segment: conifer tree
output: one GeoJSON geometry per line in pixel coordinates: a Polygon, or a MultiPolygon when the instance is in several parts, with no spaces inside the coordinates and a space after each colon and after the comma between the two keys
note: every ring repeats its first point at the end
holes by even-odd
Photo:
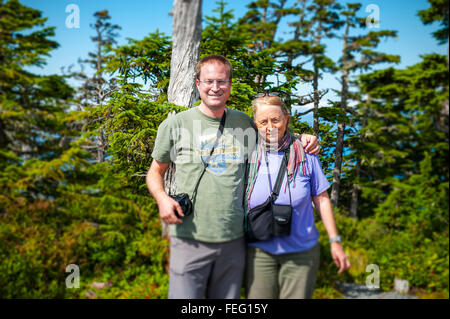
{"type": "Polygon", "coordinates": [[[322,71],[335,72],[336,68],[333,61],[325,55],[325,47],[322,41],[326,38],[332,38],[335,36],[334,31],[336,31],[342,26],[343,22],[339,20],[338,10],[342,7],[333,0],[321,1],[323,0],[315,0],[311,5],[307,7],[308,12],[311,17],[309,23],[308,32],[311,38],[310,42],[313,67],[313,98],[314,106],[313,110],[314,114],[314,122],[313,126],[314,130],[314,135],[320,137],[319,124],[319,104],[321,99],[327,92],[327,90],[321,91],[319,88],[319,80],[322,76],[322,71]]]}
{"type": "MultiPolygon", "coordinates": [[[[127,44],[113,48],[114,56],[108,60],[105,70],[116,77],[117,89],[112,95],[112,99],[107,102],[101,110],[105,116],[104,127],[112,158],[112,163],[117,170],[125,172],[129,176],[139,177],[133,185],[141,192],[142,178],[148,169],[151,161],[150,157],[158,126],[172,110],[180,111],[184,107],[177,107],[167,102],[167,94],[170,71],[170,54],[172,50],[170,38],[157,30],[140,40],[129,39],[127,44]],[[142,80],[143,84],[137,80],[142,80]]],[[[143,189],[146,195],[147,190],[143,189]]]]}
{"type": "Polygon", "coordinates": [[[434,22],[439,22],[441,28],[433,33],[434,38],[438,40],[439,44],[443,44],[448,43],[449,39],[449,2],[445,0],[428,0],[431,6],[428,9],[420,10],[418,14],[421,20],[425,25],[430,24],[434,22]]]}
{"type": "MultiPolygon", "coordinates": [[[[253,81],[257,92],[270,91],[276,91],[284,93],[289,97],[297,84],[299,83],[299,77],[295,75],[292,71],[287,78],[283,76],[291,70],[288,64],[286,64],[286,53],[282,45],[283,39],[276,38],[280,23],[283,19],[296,13],[297,11],[290,7],[286,7],[287,0],[269,1],[271,0],[260,0],[250,2],[247,7],[250,8],[243,17],[239,19],[240,28],[250,36],[251,41],[246,48],[252,54],[254,73],[253,81]]],[[[286,101],[288,108],[297,101],[288,99],[286,101]]]]}
{"type": "Polygon", "coordinates": [[[83,65],[87,64],[93,72],[92,76],[81,73],[79,75],[83,83],[79,96],[83,110],[87,112],[87,121],[86,129],[91,132],[90,138],[95,138],[94,146],[89,146],[96,151],[96,161],[99,163],[104,161],[106,153],[106,148],[104,132],[102,123],[104,120],[101,110],[107,100],[111,95],[115,88],[115,78],[107,79],[104,72],[107,60],[111,54],[112,47],[116,42],[118,34],[115,32],[121,28],[117,25],[111,24],[108,10],[94,12],[95,24],[90,24],[91,28],[95,30],[95,35],[90,38],[96,44],[96,51],[88,53],[88,58],[81,61],[83,65]]]}
{"type": "Polygon", "coordinates": [[[51,50],[57,48],[58,44],[50,38],[54,35],[54,27],[44,27],[47,18],[43,18],[40,11],[24,6],[18,0],[5,1],[0,2],[0,99],[1,116],[0,121],[0,139],[1,155],[3,159],[10,159],[51,158],[60,154],[58,147],[63,137],[59,132],[65,128],[62,122],[62,115],[67,106],[61,103],[70,98],[73,93],[72,89],[67,85],[62,77],[54,75],[48,76],[40,76],[26,70],[27,67],[34,66],[41,67],[45,65],[45,58],[51,50]]]}
{"type": "Polygon", "coordinates": [[[50,51],[59,45],[50,38],[54,35],[54,27],[45,27],[46,19],[41,12],[23,5],[17,0],[5,1],[0,2],[0,99],[0,126],[1,130],[0,161],[0,240],[2,244],[0,248],[0,296],[14,298],[63,297],[65,293],[64,280],[64,268],[70,263],[69,259],[77,255],[67,241],[74,233],[66,230],[72,226],[71,220],[63,211],[65,201],[64,192],[79,181],[82,169],[86,167],[88,155],[80,149],[78,145],[68,143],[72,138],[79,135],[73,128],[72,121],[68,114],[74,91],[65,81],[63,77],[56,75],[38,75],[26,70],[32,66],[44,66],[50,51]]]}
{"type": "Polygon", "coordinates": [[[358,3],[348,3],[346,8],[341,11],[341,14],[346,17],[344,26],[345,30],[342,37],[343,43],[342,55],[339,61],[339,66],[341,73],[341,82],[342,88],[340,92],[341,100],[336,111],[338,115],[337,132],[335,154],[335,161],[333,171],[333,181],[331,195],[331,201],[334,206],[338,206],[340,188],[342,159],[343,159],[345,130],[348,120],[348,114],[351,115],[352,111],[348,106],[350,74],[358,70],[367,70],[377,63],[386,62],[399,62],[399,57],[374,51],[372,48],[376,48],[382,38],[396,37],[396,32],[387,30],[377,31],[371,31],[364,35],[351,36],[350,32],[352,29],[365,26],[365,19],[355,15],[362,5],[358,3]]]}
{"type": "MultiPolygon", "coordinates": [[[[433,33],[433,36],[441,45],[447,43],[447,67],[449,64],[448,46],[449,38],[449,2],[444,0],[428,0],[431,6],[431,7],[425,10],[420,10],[418,14],[422,22],[426,25],[431,24],[435,22],[439,22],[441,28],[433,33]]],[[[449,131],[448,114],[449,116],[449,99],[443,101],[440,121],[436,125],[437,129],[448,133],[449,131]]]]}
{"type": "Polygon", "coordinates": [[[359,78],[361,90],[364,94],[370,94],[370,100],[367,104],[367,125],[360,130],[365,141],[358,150],[362,159],[363,187],[363,197],[374,203],[381,203],[392,190],[394,182],[402,182],[415,174],[420,174],[420,164],[424,159],[424,153],[430,154],[433,165],[430,174],[437,176],[435,188],[442,182],[448,181],[448,133],[436,129],[436,123],[440,122],[442,102],[449,98],[444,88],[448,88],[448,69],[446,65],[446,57],[436,54],[425,55],[421,62],[402,70],[397,70],[390,68],[363,75],[359,78]]]}
{"type": "Polygon", "coordinates": [[[205,16],[205,27],[202,32],[201,52],[201,56],[205,56],[211,54],[220,54],[228,58],[233,67],[233,89],[226,106],[250,113],[251,100],[256,93],[261,91],[261,84],[255,83],[254,78],[263,72],[260,61],[264,60],[266,52],[256,52],[251,49],[253,45],[252,35],[247,25],[235,20],[233,10],[226,10],[227,2],[221,0],[216,2],[217,7],[212,11],[216,15],[205,16]]]}

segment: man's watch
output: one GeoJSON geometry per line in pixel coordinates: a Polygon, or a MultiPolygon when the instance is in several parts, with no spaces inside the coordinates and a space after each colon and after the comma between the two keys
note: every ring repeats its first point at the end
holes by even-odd
{"type": "Polygon", "coordinates": [[[342,241],[340,236],[338,235],[334,237],[331,237],[329,240],[330,243],[336,242],[341,243],[341,241],[342,241]]]}

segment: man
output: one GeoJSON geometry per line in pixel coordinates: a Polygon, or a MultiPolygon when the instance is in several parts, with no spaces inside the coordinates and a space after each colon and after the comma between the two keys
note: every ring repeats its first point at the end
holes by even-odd
{"type": "MultiPolygon", "coordinates": [[[[161,218],[170,225],[171,247],[169,278],[169,298],[239,298],[245,263],[245,245],[243,225],[244,217],[243,204],[245,164],[251,145],[245,144],[256,140],[256,133],[251,119],[244,113],[226,108],[226,103],[230,95],[232,82],[232,68],[230,63],[225,57],[218,55],[210,55],[200,60],[196,68],[197,75],[196,84],[201,100],[200,105],[178,114],[164,121],[159,127],[154,149],[152,154],[153,160],[146,179],[148,188],[157,203],[161,218]],[[176,165],[175,181],[176,193],[188,193],[193,203],[193,213],[185,217],[178,203],[164,191],[164,175],[171,161],[176,165]],[[218,133],[219,124],[222,119],[225,115],[225,123],[223,133],[218,133]],[[175,211],[182,217],[177,218],[175,211]],[[202,174],[206,164],[207,170],[202,174]]],[[[309,142],[306,151],[318,151],[317,138],[309,135],[301,137],[305,145],[309,142]]]]}

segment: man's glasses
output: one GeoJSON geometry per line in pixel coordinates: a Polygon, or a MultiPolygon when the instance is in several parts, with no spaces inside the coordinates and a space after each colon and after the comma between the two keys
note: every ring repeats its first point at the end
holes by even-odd
{"type": "Polygon", "coordinates": [[[199,80],[199,82],[203,83],[205,86],[210,87],[211,87],[216,83],[218,87],[225,87],[231,82],[228,80],[199,80]]]}

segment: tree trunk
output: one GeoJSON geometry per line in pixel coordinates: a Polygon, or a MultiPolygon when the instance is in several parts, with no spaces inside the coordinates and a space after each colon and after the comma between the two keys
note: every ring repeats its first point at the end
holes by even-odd
{"type": "MultiPolygon", "coordinates": [[[[299,41],[300,39],[301,32],[305,26],[304,25],[305,15],[306,9],[306,0],[298,0],[296,4],[293,6],[295,6],[300,2],[302,3],[301,12],[299,16],[299,19],[296,25],[293,38],[292,37],[292,41],[299,41]]],[[[299,55],[290,51],[289,53],[287,53],[288,57],[287,64],[290,68],[292,68],[294,59],[299,55]]]]}
{"type": "MultiPolygon", "coordinates": [[[[338,206],[341,173],[342,159],[343,158],[344,140],[345,123],[342,119],[338,119],[338,128],[336,141],[335,156],[335,162],[333,170],[333,180],[331,196],[331,201],[334,206],[338,206]]],[[[342,79],[341,107],[344,111],[347,106],[347,97],[348,89],[347,85],[348,81],[348,73],[346,69],[344,69],[342,79]]]]}
{"type": "MultiPolygon", "coordinates": [[[[320,76],[319,72],[320,72],[318,64],[318,59],[317,54],[314,54],[314,70],[313,87],[314,103],[313,122],[314,135],[318,137],[319,138],[320,131],[319,128],[319,118],[318,111],[320,99],[319,94],[319,85],[318,81],[320,76]]],[[[317,32],[315,38],[315,42],[314,44],[316,48],[320,45],[322,28],[320,20],[319,22],[317,32]]]]}
{"type": "Polygon", "coordinates": [[[350,215],[353,219],[357,219],[358,215],[358,198],[360,173],[361,161],[358,157],[357,161],[355,171],[356,169],[356,180],[353,184],[351,200],[350,215]]]}
{"type": "Polygon", "coordinates": [[[170,81],[168,91],[168,101],[180,106],[191,107],[198,97],[195,85],[195,67],[198,61],[200,49],[201,31],[201,12],[202,0],[174,0],[173,17],[173,45],[171,61],[171,68],[170,81]]]}
{"type": "Polygon", "coordinates": [[[338,122],[338,129],[336,142],[335,155],[335,162],[333,170],[333,180],[331,196],[331,201],[334,206],[338,205],[340,185],[341,171],[343,152],[344,133],[345,127],[345,123],[341,122],[338,122]]]}
{"type": "Polygon", "coordinates": [[[319,91],[318,85],[319,71],[316,60],[316,56],[314,59],[314,68],[313,89],[314,103],[313,120],[313,124],[314,134],[318,139],[320,134],[319,125],[319,116],[318,112],[319,104],[319,91]]]}
{"type": "MultiPolygon", "coordinates": [[[[173,13],[173,45],[171,61],[171,70],[170,81],[168,91],[168,101],[180,106],[191,107],[198,97],[198,93],[196,89],[195,82],[196,72],[195,68],[199,58],[201,35],[201,12],[202,0],[174,0],[173,13]]],[[[165,191],[169,194],[173,194],[175,189],[175,165],[171,163],[164,177],[165,191]]],[[[163,238],[169,238],[169,226],[161,220],[163,238]]],[[[170,113],[167,118],[175,114],[170,113]]]]}
{"type": "MultiPolygon", "coordinates": [[[[338,129],[336,141],[335,156],[335,161],[333,171],[333,180],[331,196],[331,201],[334,206],[337,207],[339,199],[340,182],[341,174],[341,169],[343,153],[345,122],[338,116],[338,129]]],[[[349,71],[348,70],[348,63],[351,59],[347,51],[348,49],[348,39],[349,29],[348,16],[347,21],[346,30],[343,39],[343,47],[342,70],[342,78],[341,76],[342,83],[341,102],[341,106],[342,110],[346,110],[347,106],[348,82],[349,71]]]]}
{"type": "Polygon", "coordinates": [[[104,160],[105,151],[103,150],[105,149],[103,132],[100,128],[99,134],[97,138],[97,163],[102,163],[104,160]]]}
{"type": "MultiPolygon", "coordinates": [[[[358,217],[358,211],[359,207],[358,203],[360,187],[361,167],[361,160],[358,156],[355,171],[356,179],[353,184],[352,195],[352,199],[350,209],[350,216],[355,219],[359,218],[358,217]]],[[[371,102],[371,97],[369,94],[367,97],[367,104],[364,110],[362,122],[361,129],[363,129],[367,126],[369,114],[369,110],[371,102]]],[[[366,139],[365,136],[360,136],[360,141],[365,143],[366,139]]]]}
{"type": "MultiPolygon", "coordinates": [[[[6,127],[3,121],[0,118],[0,148],[2,148],[6,149],[8,146],[10,142],[6,132],[6,127]]],[[[0,107],[0,112],[3,112],[3,110],[1,106],[0,107]]]]}
{"type": "MultiPolygon", "coordinates": [[[[101,70],[103,62],[102,64],[103,59],[102,52],[103,36],[101,32],[97,26],[97,35],[98,41],[97,45],[96,66],[96,73],[94,76],[94,81],[96,88],[97,108],[101,108],[103,105],[104,94],[102,86],[103,79],[103,75],[101,70]]],[[[102,126],[104,125],[100,124],[99,134],[97,138],[97,163],[101,163],[104,161],[105,153],[105,144],[103,131],[102,126]]]]}

